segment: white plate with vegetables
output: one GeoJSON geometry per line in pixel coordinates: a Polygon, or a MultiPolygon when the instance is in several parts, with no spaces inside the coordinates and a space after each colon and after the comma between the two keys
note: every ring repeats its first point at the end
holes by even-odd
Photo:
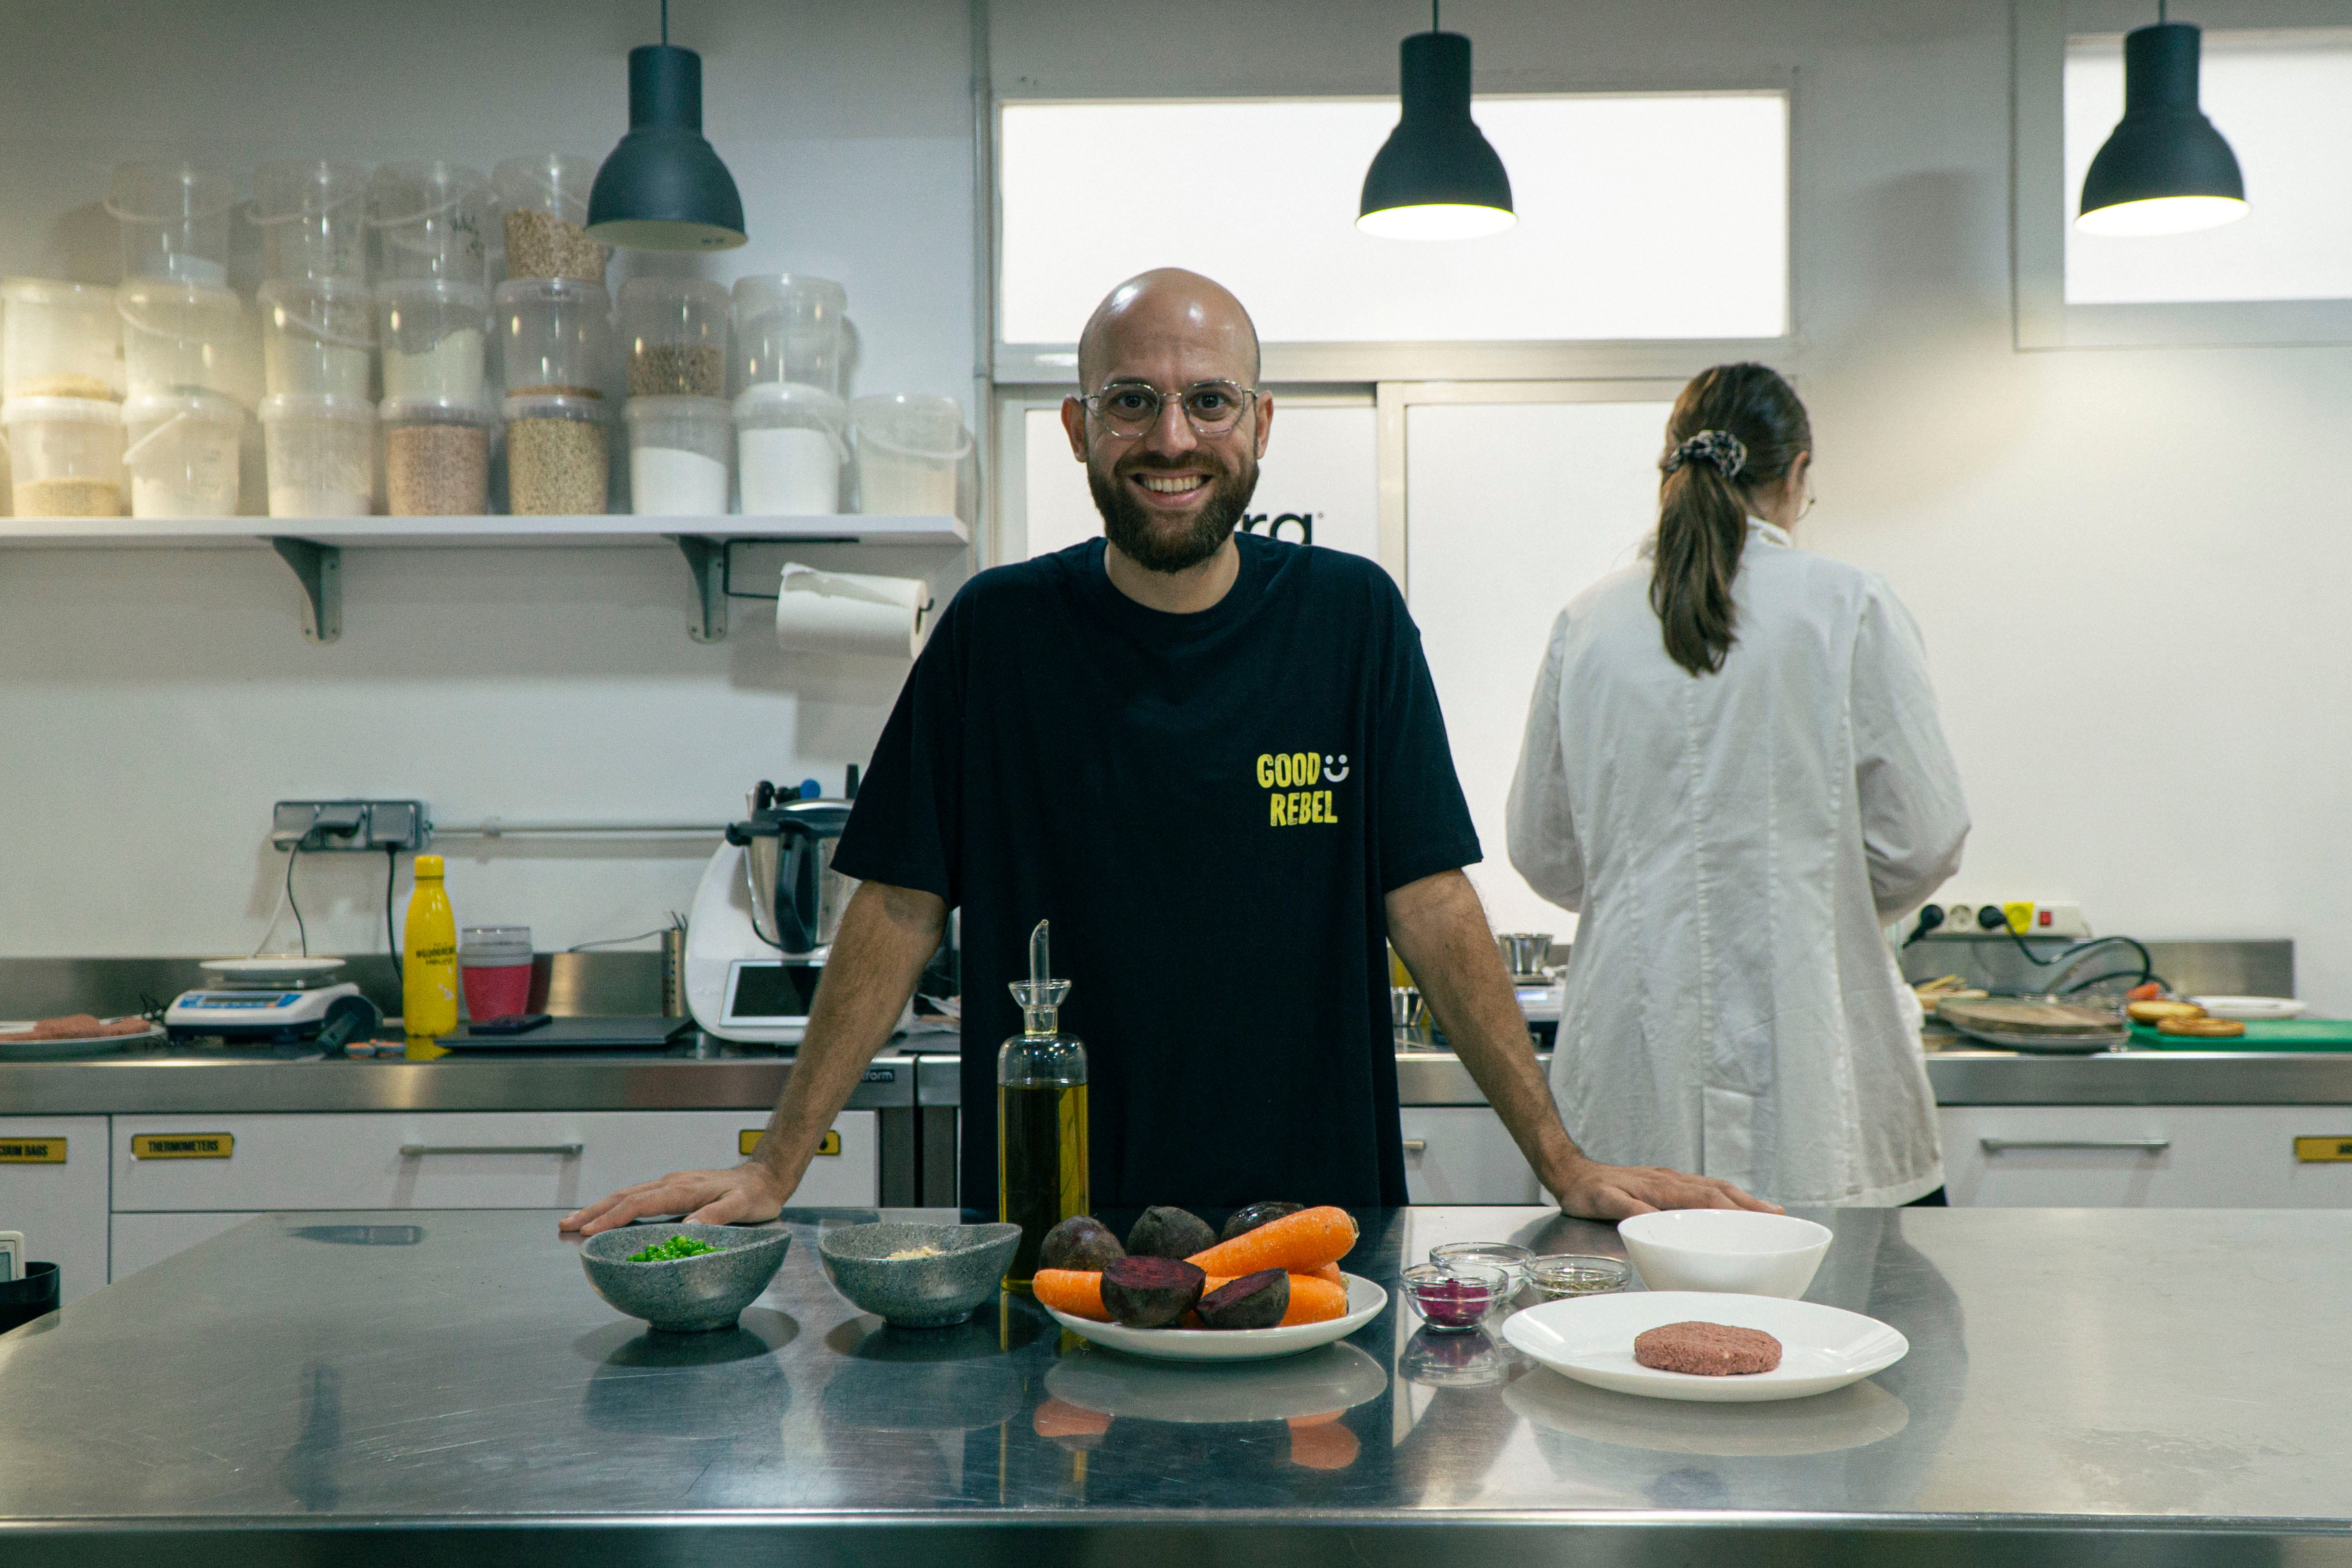
{"type": "Polygon", "coordinates": [[[1361,1277],[1342,1273],[1347,1306],[1341,1316],[1318,1321],[1261,1329],[1214,1330],[1171,1327],[1133,1328],[1076,1316],[1040,1300],[1059,1325],[1093,1343],[1140,1356],[1164,1360],[1196,1362],[1246,1362],[1292,1355],[1341,1340],[1371,1321],[1389,1303],[1385,1289],[1361,1277]]]}

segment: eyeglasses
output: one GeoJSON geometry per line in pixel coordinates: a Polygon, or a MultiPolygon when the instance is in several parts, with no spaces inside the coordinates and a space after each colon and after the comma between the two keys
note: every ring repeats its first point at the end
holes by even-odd
{"type": "Polygon", "coordinates": [[[1078,400],[1113,433],[1125,437],[1139,437],[1156,426],[1168,397],[1176,397],[1193,430],[1203,437],[1227,434],[1236,426],[1260,394],[1228,381],[1199,382],[1176,393],[1164,393],[1145,381],[1123,381],[1108,384],[1100,392],[1078,400]]]}

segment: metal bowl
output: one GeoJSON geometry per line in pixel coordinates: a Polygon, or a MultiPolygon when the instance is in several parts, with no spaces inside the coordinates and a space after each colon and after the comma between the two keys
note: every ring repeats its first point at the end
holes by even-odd
{"type": "Polygon", "coordinates": [[[669,1332],[699,1332],[732,1327],[742,1310],[763,1292],[782,1265],[790,1244],[790,1232],[780,1226],[740,1227],[680,1222],[625,1226],[589,1237],[581,1246],[580,1259],[592,1288],[614,1309],[669,1332]],[[682,1235],[719,1248],[717,1252],[663,1261],[630,1262],[630,1256],[682,1235]]]}
{"type": "Polygon", "coordinates": [[[979,1304],[996,1293],[1019,1242],[1022,1227],[1010,1222],[968,1226],[886,1222],[836,1227],[819,1234],[819,1257],[836,1288],[856,1305],[901,1328],[944,1328],[966,1321],[979,1304]],[[892,1257],[926,1248],[938,1248],[928,1256],[892,1257]]]}

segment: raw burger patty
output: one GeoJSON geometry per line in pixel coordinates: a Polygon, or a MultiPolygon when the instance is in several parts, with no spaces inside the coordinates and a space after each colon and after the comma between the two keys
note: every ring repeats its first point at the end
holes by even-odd
{"type": "Polygon", "coordinates": [[[1782,1344],[1773,1336],[1761,1331],[1695,1321],[1664,1325],[1638,1334],[1634,1342],[1634,1358],[1641,1366],[1677,1373],[1715,1376],[1758,1373],[1776,1369],[1782,1357],[1782,1344]]]}

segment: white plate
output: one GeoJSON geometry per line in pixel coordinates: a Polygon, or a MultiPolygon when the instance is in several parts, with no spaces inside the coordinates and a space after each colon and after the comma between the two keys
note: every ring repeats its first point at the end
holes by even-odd
{"type": "Polygon", "coordinates": [[[1140,1330],[1075,1317],[1048,1307],[1047,1311],[1066,1329],[1094,1343],[1141,1356],[1165,1360],[1202,1362],[1243,1362],[1290,1355],[1342,1339],[1368,1322],[1387,1305],[1387,1291],[1367,1279],[1342,1273],[1348,1291],[1348,1310],[1342,1317],[1321,1322],[1259,1330],[1228,1331],[1167,1329],[1140,1330]]]}
{"type": "MultiPolygon", "coordinates": [[[[150,1024],[142,1034],[105,1036],[79,1038],[30,1040],[0,1038],[0,1060],[35,1061],[95,1055],[155,1042],[164,1037],[165,1032],[162,1026],[150,1024]]],[[[0,1021],[0,1037],[32,1028],[33,1021],[0,1021]]],[[[103,1022],[118,1022],[122,1020],[111,1019],[103,1022]]]]}
{"type": "Polygon", "coordinates": [[[1528,1356],[1577,1381],[1613,1391],[1654,1398],[1736,1403],[1805,1397],[1848,1385],[1891,1365],[1908,1352],[1904,1335],[1875,1319],[1807,1301],[1718,1292],[1640,1292],[1559,1300],[1528,1309],[1505,1321],[1505,1339],[1528,1356]],[[1691,1320],[1766,1331],[1782,1342],[1780,1365],[1769,1373],[1727,1376],[1679,1373],[1640,1366],[1633,1359],[1633,1340],[1649,1329],[1691,1320]]]}
{"type": "Polygon", "coordinates": [[[2306,1003],[2288,998],[2228,995],[2202,995],[2189,997],[2190,1001],[2214,1017],[2242,1022],[2272,1022],[2295,1018],[2306,1011],[2306,1003]]]}
{"type": "Polygon", "coordinates": [[[1679,1404],[1641,1399],[1580,1384],[1561,1376],[1539,1374],[1519,1377],[1501,1393],[1506,1407],[1536,1426],[1583,1440],[1656,1452],[1734,1458],[1808,1456],[1852,1449],[1885,1440],[1906,1428],[1910,1412],[1903,1402],[1868,1380],[1804,1399],[1746,1404],[1727,1409],[1719,1405],[1679,1404]]]}
{"type": "Polygon", "coordinates": [[[1064,1355],[1047,1371],[1045,1386],[1049,1394],[1083,1408],[1114,1417],[1134,1417],[1183,1424],[1222,1424],[1297,1418],[1349,1409],[1377,1396],[1388,1388],[1388,1373],[1370,1356],[1352,1345],[1331,1344],[1271,1364],[1176,1365],[1084,1350],[1064,1355]]]}
{"type": "Polygon", "coordinates": [[[199,967],[226,980],[264,984],[282,980],[315,979],[341,969],[347,961],[340,956],[264,955],[246,958],[229,958],[203,961],[199,967]]]}

